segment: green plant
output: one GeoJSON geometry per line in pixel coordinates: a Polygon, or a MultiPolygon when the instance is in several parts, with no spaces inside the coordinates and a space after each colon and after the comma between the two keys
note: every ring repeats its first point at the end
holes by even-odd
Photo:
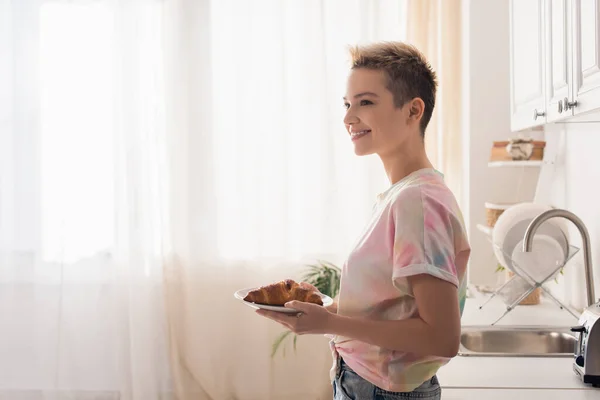
{"type": "MultiPolygon", "coordinates": [[[[307,270],[301,280],[314,286],[323,294],[333,298],[338,294],[340,285],[341,275],[341,269],[330,262],[318,260],[315,264],[310,264],[306,266],[307,270]]],[[[297,335],[292,333],[291,331],[286,331],[277,337],[272,346],[271,357],[274,357],[278,350],[287,338],[293,334],[293,345],[294,351],[296,351],[297,335]]],[[[285,348],[284,346],[282,352],[285,357],[285,348]]]]}

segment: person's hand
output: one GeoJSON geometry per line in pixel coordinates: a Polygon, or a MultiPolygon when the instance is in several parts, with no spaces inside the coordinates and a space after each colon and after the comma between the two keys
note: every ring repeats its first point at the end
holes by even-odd
{"type": "Polygon", "coordinates": [[[321,306],[306,302],[292,301],[285,304],[285,307],[294,309],[300,312],[296,314],[291,314],[259,309],[256,313],[277,322],[291,331],[299,335],[306,334],[327,334],[332,322],[336,315],[331,313],[321,306]]]}

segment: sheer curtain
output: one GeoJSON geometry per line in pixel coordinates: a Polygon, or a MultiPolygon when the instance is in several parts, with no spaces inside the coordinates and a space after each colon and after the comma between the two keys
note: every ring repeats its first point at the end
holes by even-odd
{"type": "Polygon", "coordinates": [[[171,176],[167,166],[162,26],[163,20],[162,2],[147,0],[109,1],[77,1],[1,0],[0,9],[0,235],[0,399],[163,399],[171,391],[162,288],[162,259],[170,250],[168,195],[171,176]]]}
{"type": "Polygon", "coordinates": [[[463,148],[464,148],[463,130],[461,122],[462,92],[461,66],[462,62],[461,27],[461,0],[408,0],[407,5],[406,21],[407,29],[406,40],[418,47],[426,56],[437,74],[439,83],[436,106],[425,137],[427,151],[433,164],[445,174],[446,182],[455,195],[463,210],[465,210],[467,198],[463,196],[465,188],[461,179],[464,166],[463,148]]]}
{"type": "Polygon", "coordinates": [[[196,11],[179,15],[177,36],[171,40],[179,45],[169,59],[183,62],[171,64],[179,83],[172,87],[187,87],[188,104],[175,104],[169,115],[180,115],[187,109],[187,135],[180,140],[188,143],[188,175],[175,198],[182,219],[178,227],[188,233],[189,245],[166,263],[166,300],[170,331],[173,380],[176,391],[184,399],[331,399],[328,371],[332,361],[326,338],[319,336],[299,337],[295,353],[290,340],[283,345],[286,351],[271,358],[271,346],[283,328],[254,314],[251,309],[232,298],[234,291],[288,277],[301,279],[305,262],[320,258],[340,264],[372,209],[376,194],[389,185],[377,158],[357,158],[343,126],[345,82],[348,66],[347,45],[375,40],[397,40],[405,37],[405,1],[257,1],[221,0],[196,6],[196,11]]]}
{"type": "Polygon", "coordinates": [[[287,342],[286,353],[271,358],[271,345],[282,330],[233,298],[233,291],[287,277],[301,278],[304,262],[320,258],[340,264],[368,215],[377,193],[388,185],[377,158],[356,158],[342,124],[348,45],[376,40],[403,40],[406,36],[407,1],[287,0],[81,0],[0,0],[0,322],[0,398],[21,399],[323,399],[331,397],[328,375],[331,360],[326,338],[317,336],[300,337],[296,353],[287,342]]]}

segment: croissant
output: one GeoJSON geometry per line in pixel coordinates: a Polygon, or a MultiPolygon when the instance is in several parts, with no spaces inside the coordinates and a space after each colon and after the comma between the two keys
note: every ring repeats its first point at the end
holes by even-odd
{"type": "Polygon", "coordinates": [[[323,305],[321,297],[318,293],[312,290],[301,287],[298,283],[291,279],[286,279],[286,280],[260,287],[249,292],[244,298],[245,301],[266,305],[277,306],[282,306],[286,303],[293,300],[323,305]]]}

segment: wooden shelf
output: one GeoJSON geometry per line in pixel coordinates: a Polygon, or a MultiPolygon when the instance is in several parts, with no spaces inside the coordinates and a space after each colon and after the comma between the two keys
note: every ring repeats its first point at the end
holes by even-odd
{"type": "Polygon", "coordinates": [[[544,164],[544,160],[534,160],[532,161],[496,161],[488,162],[488,167],[539,167],[544,164]]]}

